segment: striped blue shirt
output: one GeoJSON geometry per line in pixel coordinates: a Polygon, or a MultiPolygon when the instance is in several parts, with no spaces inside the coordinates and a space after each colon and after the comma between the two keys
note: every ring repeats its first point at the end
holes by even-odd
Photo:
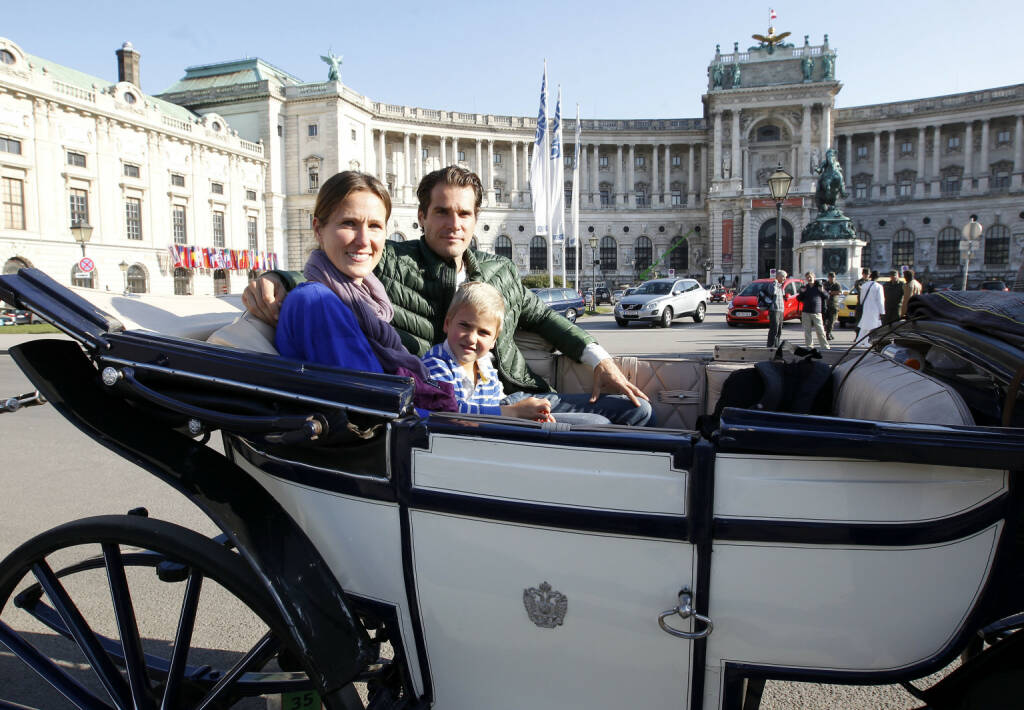
{"type": "Polygon", "coordinates": [[[491,363],[490,353],[474,363],[475,375],[457,362],[446,341],[432,347],[422,358],[430,377],[441,382],[448,382],[452,384],[459,412],[469,414],[501,414],[500,403],[504,397],[503,388],[497,372],[491,363]]]}

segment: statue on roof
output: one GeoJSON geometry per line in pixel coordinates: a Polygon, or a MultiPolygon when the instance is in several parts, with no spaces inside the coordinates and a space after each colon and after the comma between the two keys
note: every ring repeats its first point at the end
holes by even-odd
{"type": "Polygon", "coordinates": [[[328,74],[328,81],[340,81],[340,67],[342,63],[343,55],[335,55],[329,50],[328,55],[326,56],[321,55],[321,59],[330,66],[328,74]]]}

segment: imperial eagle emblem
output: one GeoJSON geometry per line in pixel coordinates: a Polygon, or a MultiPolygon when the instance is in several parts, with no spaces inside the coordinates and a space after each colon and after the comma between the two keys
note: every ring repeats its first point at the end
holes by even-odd
{"type": "Polygon", "coordinates": [[[543,628],[553,628],[563,624],[565,616],[567,612],[568,600],[564,594],[552,589],[551,585],[545,581],[537,588],[532,587],[523,590],[523,603],[529,618],[537,626],[543,628]]]}
{"type": "Polygon", "coordinates": [[[752,35],[752,38],[762,43],[762,45],[767,45],[769,49],[773,49],[775,45],[780,43],[792,33],[790,32],[784,32],[777,35],[774,34],[774,28],[770,26],[767,35],[756,34],[752,35]]]}

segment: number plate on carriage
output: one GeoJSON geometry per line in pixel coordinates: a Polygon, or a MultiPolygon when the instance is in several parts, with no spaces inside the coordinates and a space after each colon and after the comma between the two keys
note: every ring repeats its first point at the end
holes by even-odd
{"type": "Polygon", "coordinates": [[[311,690],[298,692],[284,693],[281,696],[281,710],[319,710],[322,706],[319,696],[316,692],[311,690]]]}

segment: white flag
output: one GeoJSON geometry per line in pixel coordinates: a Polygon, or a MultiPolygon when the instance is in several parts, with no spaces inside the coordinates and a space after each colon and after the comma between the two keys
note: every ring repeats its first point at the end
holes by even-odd
{"type": "Polygon", "coordinates": [[[542,83],[533,157],[532,156],[530,184],[533,206],[535,226],[535,233],[547,237],[549,233],[548,184],[547,176],[549,165],[549,136],[547,130],[547,112],[546,63],[545,61],[542,83]]]}
{"type": "Polygon", "coordinates": [[[558,98],[554,118],[550,128],[550,149],[549,196],[551,241],[553,248],[561,250],[563,286],[565,282],[565,256],[564,252],[565,230],[564,197],[564,164],[562,152],[562,133],[560,115],[561,92],[559,87],[558,98]]]}
{"type": "Polygon", "coordinates": [[[579,224],[580,176],[581,124],[578,103],[574,139],[574,153],[571,204],[572,232],[567,241],[570,249],[576,254],[574,281],[578,289],[580,263],[579,234],[579,224]]]}

